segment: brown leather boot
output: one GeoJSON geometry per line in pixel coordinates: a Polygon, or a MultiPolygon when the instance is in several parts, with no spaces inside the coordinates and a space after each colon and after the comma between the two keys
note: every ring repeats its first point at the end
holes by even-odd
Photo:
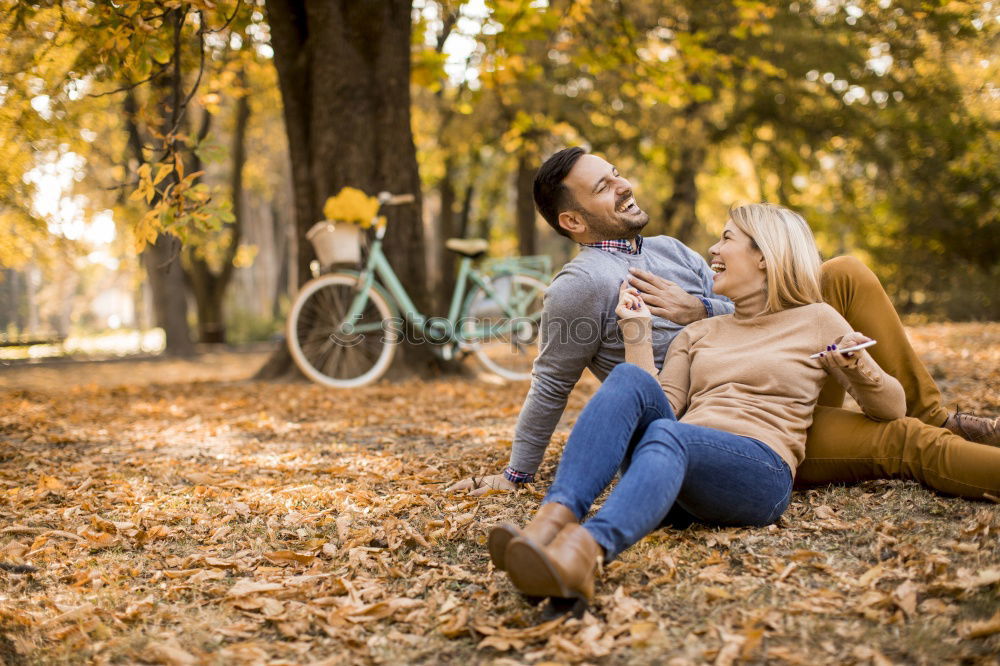
{"type": "Polygon", "coordinates": [[[514,539],[508,546],[505,556],[509,574],[514,584],[525,596],[593,599],[595,572],[604,551],[586,529],[577,523],[572,523],[565,526],[548,546],[543,547],[524,537],[514,539]]]}
{"type": "Polygon", "coordinates": [[[991,419],[974,415],[970,413],[956,412],[950,414],[942,427],[963,438],[973,442],[995,446],[1000,446],[1000,418],[991,419]]]}
{"type": "Polygon", "coordinates": [[[488,540],[488,547],[491,559],[495,567],[499,570],[505,570],[505,552],[508,545],[514,538],[523,537],[530,539],[541,546],[548,545],[565,525],[578,522],[576,517],[569,508],[561,504],[552,502],[542,506],[531,521],[522,530],[509,523],[500,524],[491,529],[488,540]]]}

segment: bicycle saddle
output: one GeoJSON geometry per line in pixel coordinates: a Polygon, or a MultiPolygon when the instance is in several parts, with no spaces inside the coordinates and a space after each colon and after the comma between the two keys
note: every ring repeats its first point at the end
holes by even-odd
{"type": "Polygon", "coordinates": [[[446,241],[445,246],[447,249],[466,257],[475,258],[479,257],[486,253],[488,246],[488,241],[484,239],[465,239],[453,238],[446,241]]]}

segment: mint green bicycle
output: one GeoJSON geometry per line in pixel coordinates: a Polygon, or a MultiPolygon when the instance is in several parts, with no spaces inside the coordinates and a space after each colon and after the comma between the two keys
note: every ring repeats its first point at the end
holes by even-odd
{"type": "MultiPolygon", "coordinates": [[[[335,388],[360,387],[376,381],[389,369],[399,342],[412,334],[417,342],[430,345],[435,354],[446,360],[472,353],[484,367],[507,380],[528,380],[537,349],[543,294],[550,275],[549,257],[523,257],[499,261],[489,274],[472,264],[486,254],[488,242],[481,239],[449,239],[445,246],[462,257],[447,317],[428,317],[419,312],[381,249],[386,226],[379,226],[362,271],[340,270],[320,275],[302,286],[292,306],[287,322],[287,341],[290,354],[301,371],[313,381],[335,388]]],[[[377,197],[382,206],[413,202],[414,196],[382,193],[377,197]]]]}

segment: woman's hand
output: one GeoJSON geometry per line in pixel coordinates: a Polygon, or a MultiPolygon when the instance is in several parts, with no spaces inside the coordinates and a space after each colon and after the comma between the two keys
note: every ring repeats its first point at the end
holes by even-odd
{"type": "Polygon", "coordinates": [[[826,351],[821,353],[820,358],[821,362],[829,367],[834,366],[842,368],[854,368],[857,364],[861,351],[845,352],[846,353],[837,352],[838,348],[847,348],[872,340],[860,332],[854,331],[838,339],[831,344],[827,346],[826,351]]]}
{"type": "Polygon", "coordinates": [[[651,319],[652,315],[648,307],[643,300],[636,288],[630,287],[626,279],[620,284],[618,304],[615,311],[618,317],[622,319],[642,318],[651,319]]]}

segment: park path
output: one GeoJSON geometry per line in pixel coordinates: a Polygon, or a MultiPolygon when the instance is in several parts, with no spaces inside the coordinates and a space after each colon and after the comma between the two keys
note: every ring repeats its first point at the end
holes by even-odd
{"type": "Polygon", "coordinates": [[[269,351],[256,349],[252,351],[213,351],[188,359],[180,359],[161,357],[125,358],[95,361],[64,359],[56,359],[37,362],[12,362],[0,363],[0,389],[59,390],[90,385],[105,387],[125,385],[140,386],[208,381],[228,382],[250,379],[270,355],[269,351]]]}

